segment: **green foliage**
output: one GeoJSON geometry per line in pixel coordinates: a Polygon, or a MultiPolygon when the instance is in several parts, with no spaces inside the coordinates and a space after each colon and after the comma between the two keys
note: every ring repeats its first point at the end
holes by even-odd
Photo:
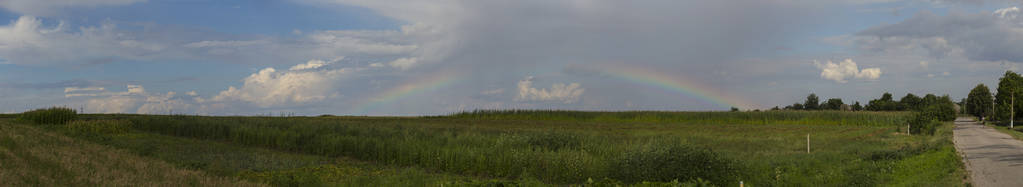
{"type": "Polygon", "coordinates": [[[807,96],[806,100],[804,101],[803,108],[806,110],[818,110],[820,109],[819,102],[819,97],[812,93],[811,94],[807,96]]]}
{"type": "Polygon", "coordinates": [[[722,158],[715,153],[707,149],[699,149],[677,143],[667,143],[654,146],[647,146],[637,150],[633,150],[625,154],[614,163],[614,168],[621,168],[611,175],[618,179],[627,182],[658,181],[666,181],[679,180],[688,181],[702,178],[718,182],[718,185],[725,186],[738,177],[738,169],[732,161],[722,158]]]}
{"type": "Polygon", "coordinates": [[[994,102],[989,88],[983,84],[979,84],[970,91],[967,98],[965,104],[967,113],[974,116],[983,118],[985,116],[989,116],[992,111],[993,102],[994,102]]]}
{"type": "Polygon", "coordinates": [[[909,121],[910,127],[910,132],[914,134],[927,134],[929,135],[934,134],[935,130],[938,126],[942,125],[942,121],[951,121],[955,120],[956,116],[955,110],[953,104],[949,103],[943,104],[933,104],[925,108],[921,111],[915,113],[909,121]]]}
{"type": "Polygon", "coordinates": [[[437,118],[455,118],[485,120],[541,120],[564,121],[599,122],[634,122],[657,123],[686,124],[747,124],[756,125],[779,124],[830,125],[859,125],[882,126],[896,126],[903,125],[906,118],[911,113],[905,112],[859,112],[837,111],[775,111],[753,112],[674,112],[652,111],[608,112],[573,111],[539,110],[477,110],[469,112],[464,112],[437,118]]]}
{"type": "Polygon", "coordinates": [[[864,110],[863,106],[862,106],[859,101],[855,102],[855,104],[851,106],[851,110],[854,111],[860,111],[864,110]]]}
{"type": "Polygon", "coordinates": [[[832,99],[828,99],[825,103],[821,104],[820,108],[823,110],[842,110],[842,106],[845,105],[841,99],[839,98],[830,98],[832,99]]]}
{"type": "Polygon", "coordinates": [[[1015,98],[1023,98],[1023,77],[1016,73],[1008,70],[1001,79],[1000,77],[996,95],[994,99],[995,111],[993,117],[997,120],[1004,120],[1008,121],[1013,115],[1011,111],[1015,112],[1014,116],[1019,116],[1023,113],[1019,109],[1023,106],[1023,102],[1015,102],[1015,98]]]}
{"type": "Polygon", "coordinates": [[[77,120],[71,122],[67,124],[67,128],[73,132],[89,134],[118,134],[125,133],[131,130],[131,121],[125,120],[77,120]]]}
{"type": "Polygon", "coordinates": [[[18,120],[32,123],[37,124],[64,124],[77,118],[77,112],[73,109],[61,107],[51,107],[53,108],[42,109],[38,109],[22,113],[18,118],[18,120]]]}
{"type": "Polygon", "coordinates": [[[515,111],[475,111],[444,116],[401,118],[371,117],[221,117],[122,115],[83,115],[83,119],[123,119],[136,129],[105,142],[145,155],[169,160],[176,165],[285,186],[300,185],[406,186],[410,185],[487,186],[509,185],[514,186],[588,184],[591,177],[596,184],[650,186],[703,186],[710,184],[734,186],[742,179],[747,185],[768,186],[790,185],[851,186],[875,186],[897,181],[888,175],[893,162],[926,152],[911,140],[938,136],[900,136],[891,134],[896,127],[904,127],[911,113],[901,112],[791,111],[740,112],[596,112],[519,110],[515,111]],[[497,180],[433,179],[436,175],[401,178],[412,174],[396,173],[380,176],[376,172],[303,164],[292,165],[289,157],[254,149],[267,148],[275,152],[286,152],[322,158],[343,158],[364,161],[376,167],[412,168],[444,175],[475,177],[497,180]],[[803,142],[807,133],[813,133],[813,153],[806,153],[803,142]],[[167,141],[164,135],[187,137],[189,141],[167,141]],[[705,168],[710,162],[727,166],[705,168]],[[650,174],[621,175],[621,171],[650,174]],[[885,154],[890,150],[907,150],[885,154]],[[692,162],[698,164],[670,164],[692,162]]]}
{"type": "Polygon", "coordinates": [[[544,132],[540,133],[529,134],[527,142],[530,146],[542,149],[551,150],[556,151],[562,149],[577,149],[582,145],[581,139],[577,135],[569,133],[557,132],[544,132]]]}
{"type": "Polygon", "coordinates": [[[892,100],[892,94],[885,92],[881,98],[869,101],[866,107],[865,106],[866,110],[875,111],[898,111],[903,110],[900,103],[892,100]]]}
{"type": "Polygon", "coordinates": [[[900,99],[899,102],[901,106],[899,107],[903,110],[917,110],[924,106],[923,98],[921,98],[911,93],[908,93],[908,94],[900,99]]]}

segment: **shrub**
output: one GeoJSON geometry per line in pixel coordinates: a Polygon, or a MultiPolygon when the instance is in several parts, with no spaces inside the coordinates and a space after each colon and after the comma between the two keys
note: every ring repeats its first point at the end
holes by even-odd
{"type": "Polygon", "coordinates": [[[915,134],[922,134],[933,135],[937,126],[943,125],[941,121],[952,121],[955,119],[956,115],[954,108],[950,105],[942,104],[935,104],[924,108],[923,110],[915,113],[910,119],[908,123],[910,124],[910,133],[915,134]]]}
{"type": "Polygon", "coordinates": [[[738,175],[738,170],[731,161],[723,158],[708,149],[703,149],[695,148],[678,144],[671,144],[667,146],[655,146],[629,152],[613,164],[618,171],[612,174],[615,178],[626,182],[659,181],[671,181],[675,180],[686,181],[691,181],[699,179],[706,179],[723,186],[736,179],[738,175]]]}
{"type": "Polygon", "coordinates": [[[68,123],[67,128],[72,131],[77,133],[98,134],[118,134],[128,132],[131,128],[131,121],[125,120],[79,120],[68,123]]]}
{"type": "Polygon", "coordinates": [[[77,112],[73,109],[61,107],[52,107],[54,108],[42,109],[38,109],[22,113],[17,120],[29,122],[36,124],[64,124],[77,118],[77,112]]]}

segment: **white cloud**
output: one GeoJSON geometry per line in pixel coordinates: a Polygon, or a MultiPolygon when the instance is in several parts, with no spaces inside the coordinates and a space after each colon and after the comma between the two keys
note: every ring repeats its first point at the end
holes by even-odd
{"type": "Polygon", "coordinates": [[[553,84],[550,90],[543,88],[539,89],[531,87],[535,77],[529,76],[524,79],[519,81],[518,84],[519,93],[515,100],[518,101],[560,101],[567,104],[576,102],[586,89],[580,88],[580,83],[572,83],[567,85],[560,83],[553,84]]]}
{"type": "Polygon", "coordinates": [[[145,0],[2,0],[0,3],[0,7],[8,10],[14,12],[27,15],[44,16],[48,16],[57,14],[67,8],[74,7],[87,7],[110,6],[124,5],[147,1],[145,0]]]}
{"type": "Polygon", "coordinates": [[[388,63],[388,65],[394,68],[405,70],[414,66],[418,62],[418,58],[400,58],[388,63]]]}
{"type": "Polygon", "coordinates": [[[65,24],[60,24],[51,28],[44,28],[42,20],[29,16],[22,16],[8,25],[0,27],[0,57],[13,64],[26,64],[47,65],[61,63],[73,63],[84,64],[108,62],[115,59],[129,59],[138,60],[151,58],[153,54],[165,50],[164,45],[136,40],[124,33],[117,32],[115,24],[105,23],[98,27],[81,27],[78,33],[66,32],[65,24]]]}
{"type": "Polygon", "coordinates": [[[198,96],[198,93],[195,91],[190,91],[185,93],[187,94],[185,95],[194,96],[198,96]]]}
{"type": "Polygon", "coordinates": [[[67,93],[73,92],[88,91],[103,91],[106,89],[103,87],[65,87],[65,88],[64,92],[67,93]]]}
{"type": "Polygon", "coordinates": [[[1019,15],[1020,11],[1018,7],[1014,6],[1012,7],[1011,7],[999,9],[993,12],[993,16],[994,15],[1000,18],[1007,19],[1017,19],[1019,15]]]}
{"type": "Polygon", "coordinates": [[[867,68],[860,70],[857,64],[850,59],[846,59],[838,63],[830,61],[824,64],[817,61],[813,61],[816,67],[821,70],[820,77],[840,83],[844,83],[848,82],[847,79],[854,78],[858,79],[875,80],[879,78],[881,74],[880,68],[867,68]]]}
{"type": "Polygon", "coordinates": [[[302,70],[315,69],[322,67],[334,62],[334,61],[329,62],[321,60],[311,60],[304,64],[299,64],[291,67],[289,70],[294,71],[302,70]]]}
{"type": "Polygon", "coordinates": [[[207,101],[226,101],[235,100],[249,102],[261,107],[266,107],[289,104],[304,103],[323,100],[327,98],[337,96],[335,82],[342,76],[356,70],[352,68],[330,69],[307,71],[297,71],[300,70],[312,70],[303,67],[309,67],[309,64],[320,64],[315,61],[310,61],[311,63],[297,65],[293,67],[288,71],[278,71],[273,68],[266,68],[244,79],[243,84],[240,88],[230,87],[226,90],[221,92],[207,101]]]}
{"type": "Polygon", "coordinates": [[[927,68],[929,66],[929,62],[925,61],[920,61],[919,63],[922,68],[927,68]]]}

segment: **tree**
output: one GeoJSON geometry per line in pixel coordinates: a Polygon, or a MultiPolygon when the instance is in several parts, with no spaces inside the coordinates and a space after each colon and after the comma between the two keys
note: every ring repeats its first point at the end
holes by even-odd
{"type": "Polygon", "coordinates": [[[906,96],[902,97],[899,101],[902,110],[917,110],[921,108],[922,100],[923,99],[911,93],[908,93],[906,96]]]}
{"type": "Polygon", "coordinates": [[[818,110],[820,109],[819,104],[819,99],[815,94],[811,93],[812,94],[808,95],[803,105],[803,108],[806,110],[818,110]]]}
{"type": "Polygon", "coordinates": [[[965,104],[967,113],[974,116],[979,117],[982,121],[984,116],[987,116],[991,114],[992,106],[994,102],[991,94],[989,88],[983,84],[979,84],[970,91],[966,100],[965,104]]]}
{"type": "Polygon", "coordinates": [[[825,103],[821,104],[820,108],[826,110],[840,110],[842,105],[844,105],[843,101],[841,99],[837,98],[830,98],[832,99],[828,99],[825,103]]]}
{"type": "Polygon", "coordinates": [[[859,111],[863,110],[863,106],[859,103],[861,102],[856,101],[854,105],[851,106],[851,110],[855,111],[859,111]]]}
{"type": "Polygon", "coordinates": [[[873,111],[895,111],[899,110],[899,103],[892,100],[892,94],[885,92],[880,99],[876,99],[869,101],[866,107],[864,107],[868,110],[873,111]]]}
{"type": "Polygon", "coordinates": [[[1015,116],[1020,116],[1021,113],[1019,109],[1023,104],[1020,102],[1014,102],[1014,98],[1021,98],[1023,91],[1023,81],[1023,77],[1016,73],[1011,71],[1007,71],[1002,78],[999,79],[999,82],[996,95],[994,97],[994,102],[995,108],[993,118],[1000,120],[1007,120],[1013,115],[1009,113],[1011,109],[1015,109],[1015,116]],[[1013,104],[1016,106],[1009,106],[1013,104]]]}

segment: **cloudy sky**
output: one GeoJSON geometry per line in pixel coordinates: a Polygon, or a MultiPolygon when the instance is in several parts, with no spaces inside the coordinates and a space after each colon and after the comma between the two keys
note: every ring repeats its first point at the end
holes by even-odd
{"type": "Polygon", "coordinates": [[[1017,70],[1023,59],[1023,16],[1018,8],[1023,2],[1007,0],[732,0],[512,0],[133,0],[0,0],[0,41],[0,112],[18,112],[40,107],[67,106],[89,113],[117,113],[247,115],[291,113],[301,115],[434,115],[476,109],[669,110],[725,110],[733,106],[750,109],[787,105],[801,100],[809,93],[863,103],[887,91],[896,95],[933,93],[962,99],[976,83],[994,84],[1006,70],[1017,70]]]}

